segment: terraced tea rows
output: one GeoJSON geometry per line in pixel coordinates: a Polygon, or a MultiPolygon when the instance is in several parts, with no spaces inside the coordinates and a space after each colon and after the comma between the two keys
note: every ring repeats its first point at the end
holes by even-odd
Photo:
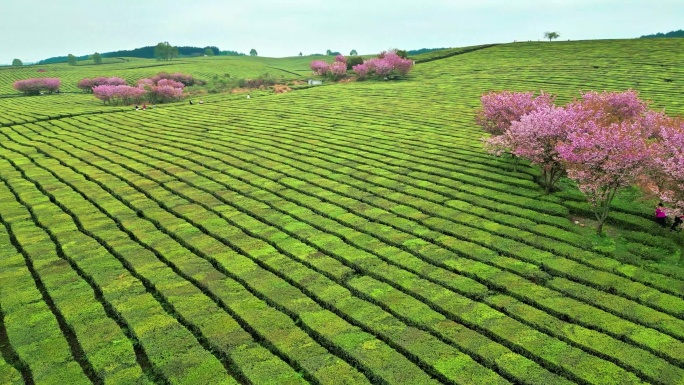
{"type": "Polygon", "coordinates": [[[203,57],[188,59],[180,59],[169,61],[158,61],[150,59],[140,59],[132,58],[122,62],[97,65],[84,65],[70,66],[66,64],[52,64],[41,66],[35,65],[19,67],[0,67],[0,95],[16,94],[18,92],[11,87],[14,81],[28,78],[41,77],[59,77],[62,81],[61,92],[80,92],[76,85],[79,80],[86,77],[111,76],[117,76],[125,79],[131,84],[142,78],[150,77],[162,71],[172,73],[177,72],[188,73],[199,79],[208,79],[215,75],[222,76],[228,74],[233,78],[253,78],[268,73],[279,78],[292,78],[309,75],[308,63],[317,57],[270,58],[254,57],[203,57]],[[45,72],[36,72],[39,68],[45,72]]]}
{"type": "MultiPolygon", "coordinates": [[[[515,174],[506,161],[484,154],[471,113],[480,93],[512,82],[518,87],[538,84],[512,73],[499,78],[466,75],[483,55],[491,73],[499,73],[514,49],[543,57],[563,55],[537,44],[495,47],[419,65],[412,81],[392,83],[354,83],[249,99],[216,100],[203,106],[178,105],[141,112],[128,110],[50,118],[0,128],[0,273],[3,284],[0,294],[0,381],[11,383],[248,383],[260,384],[333,383],[427,384],[431,383],[600,384],[684,384],[684,270],[672,264],[634,264],[638,256],[597,248],[587,231],[568,220],[569,215],[587,210],[580,194],[571,190],[548,196],[532,181],[537,171],[525,165],[515,174]]],[[[617,205],[613,222],[630,244],[642,246],[644,236],[674,251],[679,246],[648,222],[648,213],[626,196],[617,205]]],[[[561,97],[571,97],[582,79],[570,76],[561,97]]],[[[673,108],[673,90],[665,89],[657,104],[673,108]]],[[[610,53],[609,42],[591,43],[588,47],[610,53]]],[[[660,249],[644,247],[643,255],[653,257],[660,249]]]]}

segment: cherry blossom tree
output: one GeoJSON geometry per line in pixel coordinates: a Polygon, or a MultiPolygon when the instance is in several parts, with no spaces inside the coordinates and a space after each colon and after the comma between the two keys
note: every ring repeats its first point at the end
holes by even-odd
{"type": "MultiPolygon", "coordinates": [[[[576,120],[569,128],[566,141],[557,146],[559,157],[565,162],[568,177],[576,181],[580,190],[586,195],[597,220],[597,233],[601,235],[603,226],[609,214],[611,202],[620,189],[634,184],[645,170],[651,157],[653,146],[649,140],[649,132],[641,118],[625,119],[619,122],[607,123],[599,119],[586,120],[584,117],[576,120]]],[[[604,117],[605,113],[598,116],[604,117]]]]}
{"type": "Polygon", "coordinates": [[[406,76],[413,67],[413,61],[408,59],[403,58],[394,51],[384,51],[377,57],[364,60],[359,64],[354,57],[349,60],[342,55],[337,56],[334,63],[329,64],[321,60],[315,60],[310,63],[310,67],[317,75],[328,75],[337,78],[344,76],[347,69],[353,69],[360,79],[368,77],[373,77],[387,80],[406,76]],[[345,63],[348,67],[343,74],[341,64],[345,63]]]}
{"type": "Polygon", "coordinates": [[[651,168],[649,175],[651,183],[646,184],[648,190],[658,195],[662,201],[670,204],[678,216],[684,214],[684,119],[666,117],[661,115],[657,121],[658,128],[657,137],[658,139],[654,145],[651,168]]]}
{"type": "Polygon", "coordinates": [[[146,92],[144,89],[125,85],[99,85],[94,87],[93,88],[93,93],[95,97],[101,100],[106,104],[125,104],[123,105],[140,102],[143,99],[146,92]]]}
{"type": "Polygon", "coordinates": [[[339,78],[345,76],[347,72],[347,69],[346,62],[342,62],[336,61],[329,66],[329,70],[328,70],[330,75],[335,78],[339,78]]]}
{"type": "Polygon", "coordinates": [[[324,75],[328,72],[330,65],[324,61],[322,60],[315,60],[310,63],[310,67],[315,74],[320,75],[324,75]]]}
{"type": "Polygon", "coordinates": [[[513,157],[513,163],[514,171],[517,171],[517,166],[518,160],[515,154],[515,143],[509,141],[510,137],[505,134],[511,126],[513,122],[520,120],[522,116],[543,107],[550,107],[553,103],[554,97],[548,94],[543,93],[535,97],[534,92],[516,92],[504,91],[500,92],[491,92],[481,96],[481,101],[482,107],[477,111],[476,122],[486,132],[492,135],[484,141],[484,147],[486,151],[498,156],[510,153],[513,157]]]}
{"type": "Polygon", "coordinates": [[[353,70],[357,75],[359,79],[363,79],[367,76],[369,72],[369,67],[365,64],[359,64],[352,67],[353,70]]]}
{"type": "Polygon", "coordinates": [[[92,88],[99,85],[127,85],[127,82],[123,78],[117,77],[96,77],[94,78],[86,78],[82,79],[77,83],[77,87],[87,92],[92,92],[92,88]]]}
{"type": "Polygon", "coordinates": [[[50,93],[55,92],[59,90],[62,81],[58,78],[29,78],[31,79],[19,80],[14,82],[13,87],[17,90],[27,95],[40,95],[44,91],[50,93]]]}
{"type": "Polygon", "coordinates": [[[528,160],[532,163],[541,167],[542,177],[540,181],[547,194],[551,192],[560,177],[564,175],[565,167],[557,151],[557,146],[567,140],[568,127],[574,123],[576,115],[573,110],[551,105],[542,107],[522,116],[519,121],[513,121],[509,129],[503,135],[497,136],[505,138],[505,143],[511,146],[514,155],[528,160]]]}

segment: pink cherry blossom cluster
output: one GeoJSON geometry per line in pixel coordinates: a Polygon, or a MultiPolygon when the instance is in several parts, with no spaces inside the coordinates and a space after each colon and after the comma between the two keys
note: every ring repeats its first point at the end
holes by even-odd
{"type": "Polygon", "coordinates": [[[182,99],[185,84],[179,81],[174,80],[168,77],[162,77],[156,76],[151,78],[140,79],[138,82],[138,88],[147,93],[147,99],[152,103],[162,103],[182,99]]]}
{"type": "Polygon", "coordinates": [[[108,85],[98,85],[93,87],[92,90],[95,97],[104,102],[102,103],[115,105],[120,104],[127,105],[125,104],[137,103],[141,102],[145,98],[146,91],[142,88],[125,85],[108,85]]]}
{"type": "Polygon", "coordinates": [[[17,90],[27,95],[38,95],[42,92],[46,92],[50,93],[55,92],[59,90],[62,81],[58,78],[29,78],[31,79],[19,80],[14,82],[13,87],[17,90]]]}
{"type": "Polygon", "coordinates": [[[476,117],[477,123],[492,136],[486,140],[485,149],[498,155],[508,153],[527,160],[541,168],[541,183],[549,193],[563,174],[576,181],[579,188],[586,195],[598,221],[597,232],[601,232],[609,211],[612,200],[619,189],[635,184],[639,184],[658,194],[662,200],[671,203],[678,212],[684,212],[684,119],[669,118],[663,113],[649,110],[647,102],[640,100],[636,91],[629,90],[624,92],[584,92],[581,98],[563,107],[554,106],[553,97],[545,94],[535,97],[533,93],[518,93],[510,92],[490,93],[482,96],[482,106],[476,117]]]}
{"type": "Polygon", "coordinates": [[[93,87],[101,85],[110,85],[114,86],[119,85],[127,85],[127,82],[123,79],[119,77],[97,77],[93,78],[86,78],[82,79],[77,83],[77,87],[87,92],[92,92],[93,87]]]}
{"type": "Polygon", "coordinates": [[[363,67],[358,68],[360,71],[357,70],[357,66],[352,67],[359,78],[372,77],[384,78],[394,75],[404,77],[408,74],[413,67],[413,61],[409,59],[405,59],[401,57],[394,51],[387,51],[379,53],[378,57],[364,60],[363,67]]]}
{"type": "Polygon", "coordinates": [[[185,86],[191,86],[200,83],[199,81],[195,79],[192,75],[188,74],[178,73],[174,73],[170,74],[165,72],[161,72],[151,78],[152,81],[156,83],[163,79],[172,80],[181,83],[185,86]]]}
{"type": "Polygon", "coordinates": [[[321,76],[326,75],[329,71],[330,65],[324,61],[322,60],[315,60],[310,63],[310,67],[314,73],[321,76]]]}
{"type": "Polygon", "coordinates": [[[657,120],[651,160],[650,158],[649,163],[648,183],[644,185],[649,191],[658,195],[662,201],[669,203],[673,207],[675,215],[684,215],[684,118],[678,118],[668,117],[661,114],[657,120]]]}
{"type": "MultiPolygon", "coordinates": [[[[413,61],[401,57],[394,51],[382,52],[378,57],[364,60],[362,64],[355,64],[352,69],[360,80],[369,77],[386,78],[392,76],[398,76],[405,77],[413,67],[413,61]]],[[[347,70],[346,66],[347,60],[343,55],[337,55],[333,63],[329,64],[322,60],[315,60],[310,63],[310,68],[315,74],[323,76],[330,76],[335,79],[346,76],[347,70]]]]}

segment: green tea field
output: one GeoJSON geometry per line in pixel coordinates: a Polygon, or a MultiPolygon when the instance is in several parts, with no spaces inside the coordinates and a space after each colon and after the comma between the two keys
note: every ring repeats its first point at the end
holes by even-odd
{"type": "MultiPolygon", "coordinates": [[[[174,103],[143,111],[106,106],[88,94],[0,97],[0,384],[680,384],[684,384],[684,264],[681,233],[662,231],[651,218],[654,202],[629,189],[615,199],[605,238],[595,235],[586,198],[567,180],[557,193],[546,195],[534,179],[538,171],[525,163],[514,173],[508,160],[485,153],[474,117],[481,93],[496,90],[552,92],[564,103],[578,97],[580,91],[635,89],[656,108],[684,116],[684,39],[659,39],[513,43],[491,46],[443,58],[429,52],[405,80],[344,82],[279,94],[260,92],[250,99],[226,93],[207,96],[205,105],[174,103]]],[[[135,61],[88,68],[47,65],[45,76],[60,76],[70,93],[82,76],[120,76],[130,80],[161,71],[183,71],[200,78],[228,72],[251,77],[277,68],[289,79],[309,77],[308,59],[200,58],[165,62],[135,61]]],[[[12,94],[13,80],[34,76],[35,67],[0,69],[0,94],[12,94]]]]}

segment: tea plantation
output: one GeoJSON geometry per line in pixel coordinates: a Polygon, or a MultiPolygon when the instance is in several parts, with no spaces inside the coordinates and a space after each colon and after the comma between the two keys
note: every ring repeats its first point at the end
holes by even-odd
{"type": "Polygon", "coordinates": [[[35,75],[35,67],[0,69],[0,130],[0,384],[438,384],[684,384],[684,267],[681,256],[682,234],[660,229],[651,219],[654,202],[631,190],[616,198],[605,238],[594,235],[589,208],[582,194],[566,180],[561,191],[548,195],[533,181],[538,171],[524,164],[515,173],[507,160],[484,153],[473,114],[482,93],[494,90],[547,91],[568,102],[585,90],[635,90],[671,115],[683,115],[684,39],[664,39],[505,44],[424,56],[406,80],[351,82],[301,89],[278,95],[261,90],[248,100],[242,95],[218,94],[207,96],[203,105],[174,103],[143,111],[103,105],[90,95],[75,93],[80,77],[120,76],[130,80],[163,71],[183,71],[201,79],[215,75],[256,76],[272,69],[289,79],[308,77],[308,59],[200,58],[163,63],[141,60],[86,67],[48,64],[45,76],[61,77],[67,95],[12,96],[11,82],[35,75]]]}

